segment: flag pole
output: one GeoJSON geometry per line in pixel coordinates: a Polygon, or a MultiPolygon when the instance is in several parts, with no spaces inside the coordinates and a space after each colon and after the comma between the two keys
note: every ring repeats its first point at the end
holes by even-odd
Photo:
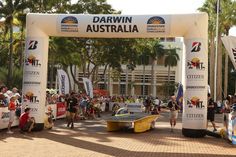
{"type": "Polygon", "coordinates": [[[219,25],[218,27],[219,21],[219,1],[221,0],[217,0],[217,8],[216,13],[217,17],[216,18],[216,37],[215,52],[215,63],[214,72],[215,70],[214,75],[215,75],[214,78],[214,100],[216,103],[216,95],[217,81],[216,82],[217,74],[217,65],[218,55],[217,57],[218,53],[218,29],[219,25]]]}

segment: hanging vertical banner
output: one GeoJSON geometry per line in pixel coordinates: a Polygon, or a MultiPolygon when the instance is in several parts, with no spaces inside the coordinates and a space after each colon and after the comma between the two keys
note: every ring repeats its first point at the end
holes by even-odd
{"type": "Polygon", "coordinates": [[[182,110],[183,104],[183,86],[180,82],[179,84],[177,94],[177,95],[176,99],[179,104],[181,107],[182,110]]]}
{"type": "Polygon", "coordinates": [[[69,92],[69,81],[67,73],[63,70],[62,69],[58,69],[57,71],[58,77],[59,90],[59,94],[68,94],[69,92]]]}
{"type": "Polygon", "coordinates": [[[234,65],[235,70],[236,68],[236,37],[230,36],[224,36],[226,37],[221,38],[225,47],[228,52],[228,53],[233,65],[234,65]]]}
{"type": "Polygon", "coordinates": [[[87,78],[83,78],[84,87],[87,94],[88,96],[89,94],[90,98],[93,98],[93,89],[92,82],[87,78]]]}

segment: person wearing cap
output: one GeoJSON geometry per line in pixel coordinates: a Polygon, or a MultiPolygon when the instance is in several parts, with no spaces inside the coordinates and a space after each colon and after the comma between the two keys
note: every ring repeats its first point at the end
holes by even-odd
{"type": "Polygon", "coordinates": [[[9,120],[8,129],[7,133],[10,134],[14,133],[11,131],[11,126],[14,121],[15,115],[16,106],[15,103],[15,98],[13,95],[10,99],[10,101],[8,107],[8,108],[10,112],[9,113],[9,120]]]}
{"type": "Polygon", "coordinates": [[[22,132],[31,132],[34,127],[35,121],[34,117],[30,117],[29,115],[30,111],[30,108],[28,107],[26,107],[24,111],[24,113],[22,113],[19,119],[19,127],[22,132]]]}

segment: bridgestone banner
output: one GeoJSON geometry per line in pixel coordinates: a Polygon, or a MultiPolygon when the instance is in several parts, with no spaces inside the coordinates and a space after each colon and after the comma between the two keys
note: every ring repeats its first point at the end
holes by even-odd
{"type": "Polygon", "coordinates": [[[62,94],[68,94],[69,92],[69,81],[67,73],[63,70],[62,69],[58,69],[57,71],[58,77],[59,91],[60,96],[62,94]]]}

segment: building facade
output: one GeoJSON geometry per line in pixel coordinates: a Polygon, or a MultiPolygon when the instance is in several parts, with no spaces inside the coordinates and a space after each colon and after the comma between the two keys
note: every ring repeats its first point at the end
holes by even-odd
{"type": "MultiPolygon", "coordinates": [[[[113,74],[112,69],[107,68],[105,75],[103,75],[104,69],[106,67],[98,67],[98,76],[100,80],[97,88],[102,89],[108,90],[111,96],[117,95],[132,96],[151,96],[166,97],[166,87],[168,80],[168,67],[164,67],[164,58],[156,60],[153,69],[154,67],[153,82],[152,79],[152,62],[149,56],[149,64],[145,65],[136,65],[135,69],[131,71],[127,67],[127,65],[122,65],[123,72],[116,76],[113,74]]],[[[179,56],[180,60],[178,61],[178,65],[175,67],[171,67],[170,72],[170,83],[172,84],[182,82],[183,66],[183,54],[184,56],[183,49],[183,43],[182,38],[161,38],[161,44],[163,44],[165,49],[172,48],[177,48],[177,52],[179,56]]],[[[79,69],[79,80],[82,80],[83,74],[79,69]]]]}

